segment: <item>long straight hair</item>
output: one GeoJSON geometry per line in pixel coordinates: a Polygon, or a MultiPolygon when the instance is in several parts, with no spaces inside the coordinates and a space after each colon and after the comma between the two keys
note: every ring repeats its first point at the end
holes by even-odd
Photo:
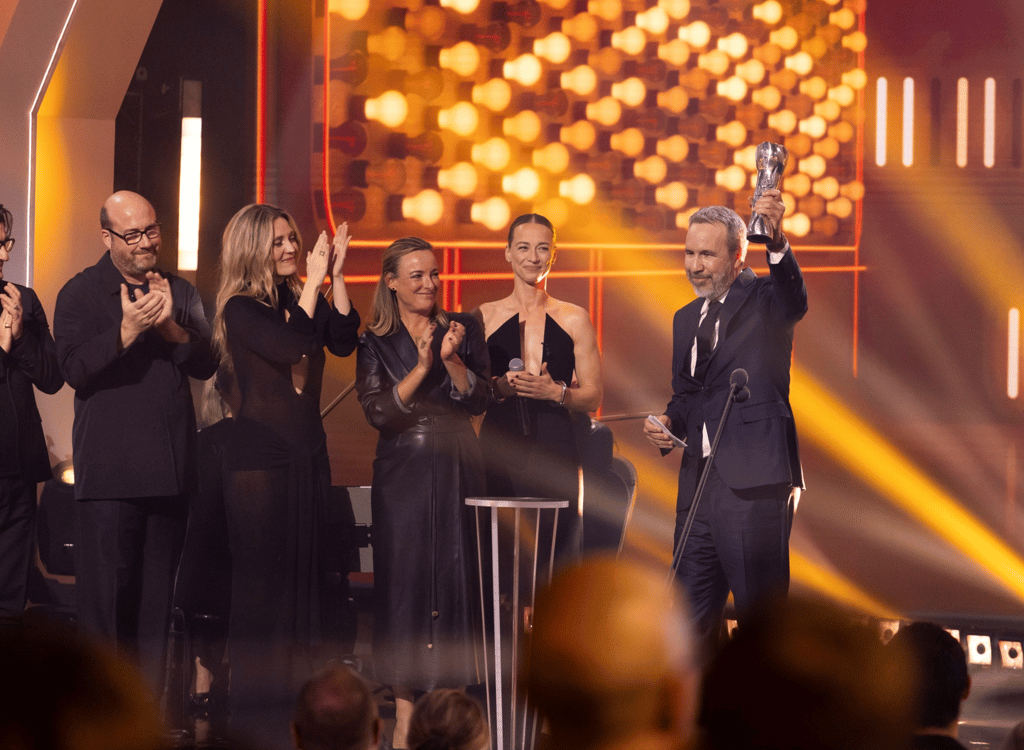
{"type": "MultiPolygon", "coordinates": [[[[223,232],[220,271],[220,286],[216,297],[213,342],[223,364],[231,368],[230,353],[227,346],[223,312],[228,299],[235,296],[250,296],[269,306],[276,307],[278,302],[273,260],[274,222],[279,218],[285,219],[297,238],[297,253],[301,254],[302,245],[301,236],[292,217],[280,208],[264,204],[251,204],[236,212],[223,232]]],[[[285,279],[296,297],[300,294],[302,285],[296,272],[285,279]]]]}
{"type": "MultiPolygon", "coordinates": [[[[382,259],[382,271],[375,290],[372,304],[370,320],[366,329],[379,336],[389,336],[401,329],[401,319],[396,294],[387,285],[389,278],[397,276],[401,258],[413,252],[425,250],[433,252],[433,246],[427,241],[417,237],[405,237],[394,241],[385,250],[382,259]]],[[[430,312],[431,319],[442,327],[448,325],[448,316],[436,301],[430,312]]]]}

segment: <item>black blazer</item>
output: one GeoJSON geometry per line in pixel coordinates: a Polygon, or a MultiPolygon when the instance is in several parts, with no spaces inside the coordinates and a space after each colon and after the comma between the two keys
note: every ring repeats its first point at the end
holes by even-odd
{"type": "Polygon", "coordinates": [[[802,485],[795,426],[789,402],[790,368],[794,327],[807,311],[807,295],[800,268],[791,250],[787,250],[779,264],[769,264],[770,276],[759,278],[749,269],[744,269],[733,283],[720,311],[718,341],[709,361],[706,382],[701,384],[690,375],[690,355],[704,300],[700,297],[676,312],[673,329],[673,396],[665,413],[672,419],[672,432],[688,441],[682,461],[679,503],[687,508],[696,485],[696,468],[702,452],[702,427],[706,422],[709,438],[713,440],[728,395],[730,375],[738,367],[748,371],[750,398],[733,406],[714,461],[720,476],[733,490],[775,484],[802,485]]]}
{"type": "Polygon", "coordinates": [[[0,361],[4,390],[12,405],[17,420],[16,429],[21,477],[26,483],[38,483],[52,477],[49,456],[35,399],[33,385],[46,394],[54,394],[65,384],[58,367],[54,340],[51,335],[44,310],[32,289],[10,282],[0,281],[0,290],[10,283],[20,291],[23,320],[23,335],[15,340],[9,353],[0,350],[0,361]]]}
{"type": "Polygon", "coordinates": [[[195,459],[196,425],[189,376],[203,380],[213,376],[219,362],[211,347],[211,333],[198,292],[184,279],[165,273],[171,285],[175,321],[191,335],[188,343],[169,343],[153,330],[148,330],[127,348],[117,351],[122,314],[119,287],[125,281],[106,252],[98,263],[77,274],[61,289],[56,302],[54,330],[60,368],[68,384],[75,389],[73,439],[76,499],[111,499],[180,495],[195,488],[195,459]]]}

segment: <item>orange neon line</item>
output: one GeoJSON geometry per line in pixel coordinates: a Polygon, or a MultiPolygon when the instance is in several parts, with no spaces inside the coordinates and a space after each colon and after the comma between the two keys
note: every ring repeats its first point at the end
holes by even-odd
{"type": "MultiPolygon", "coordinates": [[[[664,276],[685,276],[683,267],[669,269],[648,269],[581,271],[552,271],[547,278],[577,279],[584,278],[630,278],[664,276]]],[[[514,279],[510,272],[468,272],[466,273],[441,273],[441,282],[492,281],[502,281],[514,279]]],[[[867,266],[823,266],[802,268],[802,273],[844,273],[866,271],[867,266]]],[[[345,275],[345,281],[350,284],[377,283],[380,275],[345,275]]],[[[764,274],[768,273],[768,268],[752,268],[755,272],[764,274]]]]}
{"type": "MultiPolygon", "coordinates": [[[[685,250],[685,244],[591,243],[572,242],[566,243],[559,242],[557,246],[558,250],[579,251],[611,250],[632,251],[672,251],[679,252],[685,250]]],[[[474,240],[444,240],[448,245],[465,250],[504,250],[506,243],[474,240]]],[[[799,245],[791,243],[791,248],[796,252],[858,252],[858,246],[799,245]]],[[[376,248],[386,248],[391,244],[391,240],[352,240],[349,247],[376,248]]]]}
{"type": "Polygon", "coordinates": [[[462,310],[462,283],[459,275],[462,273],[462,256],[460,247],[454,248],[453,270],[456,275],[456,279],[454,285],[454,298],[455,310],[461,312],[462,310]]]}
{"type": "Polygon", "coordinates": [[[267,87],[266,83],[267,73],[267,0],[257,0],[257,60],[256,101],[256,138],[255,169],[256,174],[255,197],[257,203],[264,203],[266,192],[266,133],[267,87]]]}
{"type": "Polygon", "coordinates": [[[322,159],[322,185],[325,214],[330,232],[333,237],[337,230],[333,215],[330,198],[329,179],[329,142],[330,70],[330,16],[329,3],[325,0],[324,7],[323,40],[323,92],[322,159]]]}
{"type": "Polygon", "coordinates": [[[443,271],[442,278],[442,307],[446,310],[451,309],[451,294],[452,274],[449,274],[450,254],[450,248],[446,246],[442,252],[442,267],[443,271]]]}

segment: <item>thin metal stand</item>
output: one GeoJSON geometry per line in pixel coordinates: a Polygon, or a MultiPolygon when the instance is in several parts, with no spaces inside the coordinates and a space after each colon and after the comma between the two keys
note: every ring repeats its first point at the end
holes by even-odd
{"type": "Polygon", "coordinates": [[[532,750],[534,732],[528,732],[528,712],[520,699],[518,679],[521,634],[520,623],[522,619],[524,631],[529,629],[524,615],[533,609],[537,585],[538,563],[541,552],[539,548],[542,511],[554,511],[550,551],[545,551],[548,561],[546,576],[548,583],[553,575],[555,547],[559,511],[568,508],[569,501],[524,497],[477,497],[465,499],[466,504],[476,508],[478,563],[481,591],[485,675],[485,688],[488,694],[487,709],[494,722],[495,750],[527,750],[527,742],[532,750]],[[503,672],[500,561],[503,556],[499,546],[499,526],[498,511],[501,507],[514,510],[513,547],[511,553],[513,569],[512,588],[511,654],[510,695],[508,715],[509,742],[505,742],[504,676],[503,672]],[[495,695],[493,713],[490,701],[490,672],[487,661],[487,639],[483,584],[482,553],[480,527],[480,510],[490,508],[492,584],[493,652],[495,695]],[[524,539],[533,549],[522,550],[521,518],[524,510],[535,510],[535,530],[533,536],[524,539]],[[532,555],[531,581],[521,582],[520,563],[522,553],[532,555]],[[519,605],[523,596],[528,597],[528,604],[519,605]],[[524,592],[524,583],[528,583],[528,591],[524,592]]]}

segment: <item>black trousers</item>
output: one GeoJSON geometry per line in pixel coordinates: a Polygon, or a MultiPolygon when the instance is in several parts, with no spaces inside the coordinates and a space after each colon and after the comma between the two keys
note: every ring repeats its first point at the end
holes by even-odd
{"type": "Polygon", "coordinates": [[[25,483],[19,476],[0,477],[0,617],[16,617],[23,612],[26,601],[28,575],[31,561],[37,504],[35,483],[25,483]]]}
{"type": "MultiPolygon", "coordinates": [[[[696,629],[708,647],[714,648],[721,627],[728,594],[732,592],[740,627],[754,607],[765,598],[784,595],[788,592],[790,576],[788,547],[792,520],[791,489],[788,485],[772,485],[741,490],[730,489],[712,465],[680,562],[678,578],[688,593],[696,629]]],[[[677,509],[675,540],[677,546],[689,507],[677,509]]]]}
{"type": "Polygon", "coordinates": [[[182,548],[187,518],[187,496],[180,496],[124,499],[92,499],[76,502],[75,546],[76,597],[79,631],[114,641],[118,648],[136,656],[145,676],[156,691],[162,687],[167,632],[174,579],[182,548]]]}

